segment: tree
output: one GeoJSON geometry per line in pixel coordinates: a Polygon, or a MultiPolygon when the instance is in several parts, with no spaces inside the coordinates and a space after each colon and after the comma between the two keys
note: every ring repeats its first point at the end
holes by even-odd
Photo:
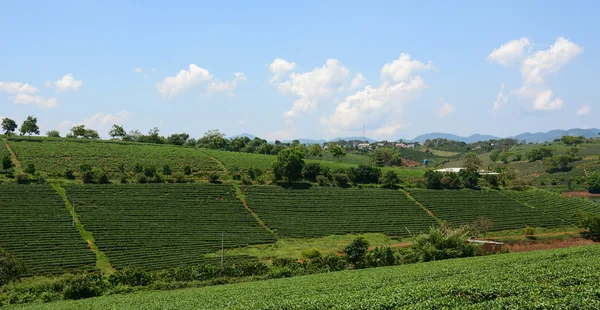
{"type": "Polygon", "coordinates": [[[592,172],[588,177],[587,181],[588,191],[588,192],[593,193],[600,193],[600,177],[597,172],[592,172]]]}
{"type": "Polygon", "coordinates": [[[277,156],[277,160],[273,164],[273,171],[277,180],[285,179],[289,182],[298,180],[302,178],[302,172],[305,164],[304,159],[304,154],[298,150],[289,148],[280,152],[277,156]]]}
{"type": "Polygon", "coordinates": [[[570,169],[570,164],[572,160],[573,159],[569,156],[565,155],[560,155],[544,159],[543,163],[544,163],[548,172],[551,172],[566,171],[570,169]]]}
{"type": "Polygon", "coordinates": [[[24,172],[25,172],[29,174],[35,174],[36,170],[35,165],[32,163],[30,163],[25,167],[24,172]]]}
{"type": "Polygon", "coordinates": [[[477,171],[468,169],[464,169],[459,171],[459,176],[461,180],[464,187],[473,189],[477,188],[479,179],[479,175],[477,171]]]}
{"type": "Polygon", "coordinates": [[[95,130],[86,128],[85,125],[81,124],[83,125],[78,125],[71,128],[71,131],[70,136],[75,138],[79,138],[79,137],[87,139],[99,139],[99,135],[97,131],[95,130]]]}
{"type": "Polygon", "coordinates": [[[575,145],[582,144],[585,138],[582,136],[576,136],[578,137],[572,136],[564,136],[561,138],[561,142],[562,142],[566,145],[571,145],[569,146],[575,145]]]}
{"type": "Polygon", "coordinates": [[[380,168],[364,165],[360,165],[357,167],[351,167],[348,171],[348,175],[351,181],[356,184],[361,183],[365,184],[369,184],[378,183],[381,176],[381,170],[380,168]]]}
{"type": "Polygon", "coordinates": [[[400,153],[390,148],[377,148],[371,155],[370,159],[374,165],[379,167],[390,166],[402,166],[402,159],[400,153]]]}
{"type": "Polygon", "coordinates": [[[114,124],[110,130],[109,132],[109,136],[110,136],[113,138],[117,138],[117,137],[122,139],[127,135],[125,130],[122,126],[115,124],[114,124]]]}
{"type": "Polygon", "coordinates": [[[553,152],[555,151],[549,148],[537,148],[539,149],[534,149],[526,153],[526,158],[531,162],[539,160],[542,160],[549,157],[553,156],[553,152]]]}
{"type": "Polygon", "coordinates": [[[479,168],[482,164],[481,160],[480,160],[475,152],[469,152],[464,155],[463,160],[463,165],[465,169],[472,171],[478,171],[479,168]]]}
{"type": "Polygon", "coordinates": [[[383,176],[381,181],[382,185],[382,187],[387,188],[396,188],[397,184],[401,181],[397,173],[393,171],[387,171],[383,176]]]}
{"type": "Polygon", "coordinates": [[[30,138],[32,133],[33,134],[39,135],[39,128],[37,124],[37,118],[32,116],[28,116],[21,126],[20,131],[21,135],[28,134],[30,138]]]}
{"type": "Polygon", "coordinates": [[[2,129],[5,133],[5,135],[10,136],[10,134],[14,132],[17,128],[17,125],[15,121],[9,118],[4,118],[2,121],[2,129]]]}
{"type": "Polygon", "coordinates": [[[441,189],[441,180],[443,176],[443,174],[439,172],[432,170],[427,170],[424,175],[426,180],[426,187],[429,189],[441,189]]]}
{"type": "Polygon", "coordinates": [[[342,161],[340,159],[346,156],[346,152],[342,147],[335,143],[331,143],[328,145],[328,149],[334,158],[334,159],[342,161]]]}
{"type": "Polygon", "coordinates": [[[0,248],[0,287],[4,285],[19,279],[26,271],[25,265],[11,253],[5,250],[0,248]]]}
{"type": "Polygon", "coordinates": [[[172,171],[169,165],[168,164],[164,164],[163,167],[163,172],[162,170],[163,175],[171,175],[172,173],[172,171]]]}
{"type": "Polygon", "coordinates": [[[224,133],[218,132],[220,131],[216,129],[214,130],[208,130],[203,137],[199,139],[199,142],[205,147],[213,149],[224,149],[227,144],[227,140],[223,137],[226,137],[224,133]]]}
{"type": "Polygon", "coordinates": [[[316,180],[317,175],[319,175],[323,174],[322,171],[323,169],[320,163],[316,162],[311,162],[313,163],[307,163],[303,168],[303,175],[305,179],[311,181],[315,182],[316,180]]]}
{"type": "Polygon", "coordinates": [[[484,216],[479,216],[472,226],[478,233],[482,233],[484,236],[485,239],[486,237],[487,232],[492,229],[494,224],[493,224],[492,220],[484,216]]]}
{"type": "Polygon", "coordinates": [[[7,170],[12,168],[14,165],[10,156],[8,155],[4,155],[6,156],[2,157],[2,166],[3,170],[7,170]]]}
{"type": "Polygon", "coordinates": [[[580,150],[579,148],[574,146],[574,147],[569,148],[567,151],[567,155],[571,156],[574,159],[579,159],[578,156],[580,150]]]}
{"type": "Polygon", "coordinates": [[[308,152],[310,156],[317,157],[322,157],[322,149],[320,145],[318,144],[313,144],[308,148],[308,152]]]}
{"type": "Polygon", "coordinates": [[[180,133],[182,134],[174,134],[170,135],[167,139],[167,141],[169,144],[178,145],[184,145],[187,141],[189,138],[189,134],[185,133],[180,133]]]}
{"type": "Polygon", "coordinates": [[[60,136],[60,132],[57,130],[49,130],[49,132],[48,130],[46,134],[47,136],[48,137],[59,138],[60,136]]]}
{"type": "Polygon", "coordinates": [[[491,151],[489,156],[492,161],[492,162],[496,162],[499,158],[501,151],[497,149],[495,149],[491,151]]]}
{"type": "Polygon", "coordinates": [[[367,240],[363,237],[358,237],[351,242],[344,250],[344,253],[348,256],[348,261],[352,264],[357,268],[361,268],[365,267],[366,259],[366,254],[369,248],[369,244],[367,240]]]}

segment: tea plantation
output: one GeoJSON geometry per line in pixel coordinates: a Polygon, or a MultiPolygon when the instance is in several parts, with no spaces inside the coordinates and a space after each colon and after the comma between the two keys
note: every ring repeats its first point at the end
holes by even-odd
{"type": "Polygon", "coordinates": [[[600,246],[592,245],[574,248],[477,257],[399,266],[346,271],[283,279],[170,291],[157,291],[126,295],[116,295],[80,300],[18,306],[13,309],[450,309],[600,309],[600,271],[596,261],[600,254],[600,246]]]}
{"type": "Polygon", "coordinates": [[[80,270],[91,270],[95,268],[96,257],[87,247],[76,228],[72,226],[72,218],[60,196],[47,185],[2,185],[0,193],[0,247],[14,252],[27,265],[29,274],[58,274],[80,270]]]}

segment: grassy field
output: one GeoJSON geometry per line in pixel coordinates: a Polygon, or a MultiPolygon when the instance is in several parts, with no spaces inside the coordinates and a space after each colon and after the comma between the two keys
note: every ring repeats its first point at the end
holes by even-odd
{"type": "Polygon", "coordinates": [[[436,222],[429,215],[410,200],[401,191],[370,189],[348,189],[317,187],[312,187],[308,189],[284,189],[279,187],[261,186],[253,186],[243,188],[249,206],[263,221],[281,237],[319,237],[334,234],[377,232],[382,232],[388,235],[406,236],[410,232],[414,233],[426,230],[436,222]]]}
{"type": "Polygon", "coordinates": [[[77,172],[81,164],[88,164],[93,168],[101,169],[114,174],[118,173],[122,164],[127,172],[133,171],[136,164],[141,164],[145,166],[154,166],[160,171],[164,164],[168,164],[173,172],[183,172],[185,166],[190,165],[193,171],[217,171],[222,169],[216,161],[197,149],[167,145],[117,142],[113,141],[93,141],[81,139],[49,138],[35,138],[13,137],[9,140],[9,144],[23,165],[33,163],[38,171],[43,172],[52,177],[62,176],[68,168],[77,172]]]}
{"type": "Polygon", "coordinates": [[[401,266],[356,270],[256,282],[170,291],[157,291],[126,295],[119,295],[79,300],[9,307],[9,309],[322,309],[441,309],[445,308],[480,309],[600,309],[600,271],[597,267],[597,258],[600,254],[600,246],[592,245],[565,249],[518,253],[449,260],[401,266]]]}
{"type": "Polygon", "coordinates": [[[225,247],[236,247],[254,244],[275,242],[275,237],[260,226],[235,196],[233,187],[226,185],[188,184],[127,184],[125,185],[78,185],[67,187],[67,195],[70,200],[75,202],[77,215],[87,230],[93,233],[99,249],[105,253],[114,267],[136,266],[148,269],[158,269],[181,265],[194,264],[206,262],[203,255],[215,251],[221,247],[222,232],[225,234],[225,247]]]}
{"type": "Polygon", "coordinates": [[[47,185],[3,185],[0,189],[0,247],[14,252],[22,260],[29,269],[29,274],[58,274],[66,272],[81,270],[92,270],[95,266],[95,257],[92,251],[88,250],[86,244],[72,225],[72,218],[58,194],[47,185]]]}

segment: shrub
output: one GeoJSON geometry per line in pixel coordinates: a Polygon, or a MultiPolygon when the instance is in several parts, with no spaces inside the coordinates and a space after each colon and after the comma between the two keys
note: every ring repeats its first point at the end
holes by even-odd
{"type": "Polygon", "coordinates": [[[307,180],[312,181],[316,181],[316,177],[321,174],[321,164],[315,162],[311,162],[306,164],[303,169],[303,177],[307,180]]]}
{"type": "Polygon", "coordinates": [[[314,248],[310,248],[302,251],[301,254],[302,259],[305,260],[310,261],[316,259],[323,257],[322,256],[321,252],[318,249],[314,248]]]}
{"type": "Polygon", "coordinates": [[[137,174],[136,177],[137,183],[143,184],[147,183],[148,180],[147,179],[146,175],[142,174],[137,174]]]}
{"type": "Polygon", "coordinates": [[[25,174],[19,174],[16,179],[18,184],[29,184],[30,182],[29,175],[25,174]]]}
{"type": "Polygon", "coordinates": [[[173,179],[175,183],[185,183],[186,179],[184,174],[180,172],[173,174],[173,179]]]}
{"type": "Polygon", "coordinates": [[[35,174],[36,170],[35,165],[33,163],[29,163],[24,170],[24,172],[28,173],[29,174],[35,174]]]}
{"type": "Polygon", "coordinates": [[[7,251],[0,248],[0,287],[6,284],[17,280],[25,273],[26,269],[23,263],[18,259],[12,253],[7,251]]]}
{"type": "Polygon", "coordinates": [[[368,249],[369,245],[368,241],[363,237],[358,237],[351,242],[344,250],[344,252],[347,256],[349,262],[357,268],[361,268],[365,267],[366,262],[366,258],[365,256],[368,249]]]}
{"type": "Polygon", "coordinates": [[[333,175],[333,179],[335,180],[336,185],[343,188],[348,187],[350,179],[349,178],[346,174],[340,173],[336,173],[333,175]]]}
{"type": "Polygon", "coordinates": [[[75,178],[75,176],[73,170],[69,169],[68,168],[65,172],[65,178],[69,179],[70,180],[74,180],[75,178]]]}
{"type": "Polygon", "coordinates": [[[105,283],[101,275],[97,274],[81,274],[83,275],[69,276],[62,280],[63,291],[62,291],[64,299],[80,299],[93,297],[97,296],[101,296],[103,292],[106,287],[105,283]]]}
{"type": "Polygon", "coordinates": [[[217,174],[218,173],[212,172],[208,175],[208,179],[209,183],[218,183],[219,181],[219,175],[217,174]]]}
{"type": "Polygon", "coordinates": [[[241,181],[243,185],[252,185],[252,180],[249,176],[245,175],[242,178],[241,176],[241,181]]]}
{"type": "Polygon", "coordinates": [[[144,171],[144,175],[148,178],[153,178],[156,174],[156,167],[152,166],[147,166],[149,167],[145,167],[144,171]]]}
{"type": "Polygon", "coordinates": [[[587,180],[587,182],[588,192],[593,193],[600,193],[600,177],[597,172],[594,172],[590,174],[587,180]]]}
{"type": "Polygon", "coordinates": [[[163,166],[162,173],[165,175],[171,175],[172,173],[172,171],[169,165],[168,164],[164,164],[163,166]]]}
{"type": "Polygon", "coordinates": [[[10,156],[9,155],[5,155],[2,159],[2,166],[3,170],[7,170],[13,167],[14,165],[10,156]]]}
{"type": "Polygon", "coordinates": [[[184,174],[186,175],[190,175],[192,174],[192,170],[191,166],[187,165],[184,168],[184,174]]]}
{"type": "Polygon", "coordinates": [[[115,273],[111,274],[108,279],[109,283],[114,286],[118,285],[141,286],[148,286],[151,282],[151,278],[149,274],[144,271],[140,269],[134,268],[125,268],[120,270],[115,273]]]}
{"type": "Polygon", "coordinates": [[[376,247],[372,250],[368,251],[366,254],[367,265],[372,267],[391,266],[396,264],[396,258],[390,246],[384,247],[376,247]]]}
{"type": "Polygon", "coordinates": [[[319,186],[327,186],[329,182],[328,178],[326,176],[322,175],[318,175],[316,178],[316,180],[319,186]]]}
{"type": "Polygon", "coordinates": [[[382,178],[381,183],[383,188],[396,188],[398,183],[400,183],[400,179],[398,175],[393,171],[387,171],[382,178]]]}
{"type": "Polygon", "coordinates": [[[94,182],[95,180],[95,176],[94,172],[90,170],[85,170],[87,171],[81,171],[81,179],[84,184],[89,184],[94,182]]]}
{"type": "Polygon", "coordinates": [[[534,236],[535,233],[534,228],[528,226],[526,227],[525,227],[523,231],[525,236],[530,237],[534,236]]]}
{"type": "Polygon", "coordinates": [[[144,170],[144,168],[142,164],[138,163],[136,163],[133,170],[136,173],[142,173],[144,170]]]}
{"type": "Polygon", "coordinates": [[[356,184],[361,183],[365,184],[378,183],[381,176],[381,168],[373,167],[365,165],[360,165],[357,167],[351,167],[349,170],[348,175],[351,181],[356,184]]]}
{"type": "Polygon", "coordinates": [[[470,233],[464,226],[458,229],[451,229],[447,227],[431,227],[427,234],[423,234],[413,237],[413,242],[411,246],[411,254],[414,260],[422,262],[473,256],[477,255],[477,249],[475,245],[466,242],[470,233]]]}
{"type": "Polygon", "coordinates": [[[105,171],[99,171],[96,176],[97,183],[100,184],[110,184],[110,181],[108,175],[105,171]]]}

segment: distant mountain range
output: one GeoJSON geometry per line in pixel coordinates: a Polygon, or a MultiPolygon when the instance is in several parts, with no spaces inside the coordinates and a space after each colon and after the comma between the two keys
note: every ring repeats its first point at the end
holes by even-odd
{"type": "MultiPolygon", "coordinates": [[[[598,137],[600,132],[600,129],[595,128],[587,129],[578,129],[560,130],[553,130],[546,132],[529,133],[529,132],[506,138],[513,138],[519,140],[519,141],[524,140],[529,143],[530,142],[537,143],[550,142],[556,139],[559,139],[564,136],[583,136],[587,138],[598,137]]],[[[466,137],[445,133],[428,133],[426,134],[420,135],[412,139],[401,139],[406,142],[423,142],[428,139],[432,140],[433,139],[441,138],[450,140],[461,141],[468,143],[473,143],[481,141],[486,141],[494,139],[501,139],[501,137],[490,135],[474,134],[466,137]]],[[[355,137],[340,137],[330,140],[321,139],[317,140],[311,139],[297,139],[303,144],[322,144],[326,142],[333,142],[341,140],[368,140],[370,144],[377,141],[377,140],[369,138],[353,136],[355,137]]],[[[254,135],[246,133],[243,133],[239,135],[228,137],[229,138],[242,137],[244,136],[254,140],[254,135]]],[[[292,142],[292,140],[283,140],[282,142],[287,143],[292,142]]]]}

